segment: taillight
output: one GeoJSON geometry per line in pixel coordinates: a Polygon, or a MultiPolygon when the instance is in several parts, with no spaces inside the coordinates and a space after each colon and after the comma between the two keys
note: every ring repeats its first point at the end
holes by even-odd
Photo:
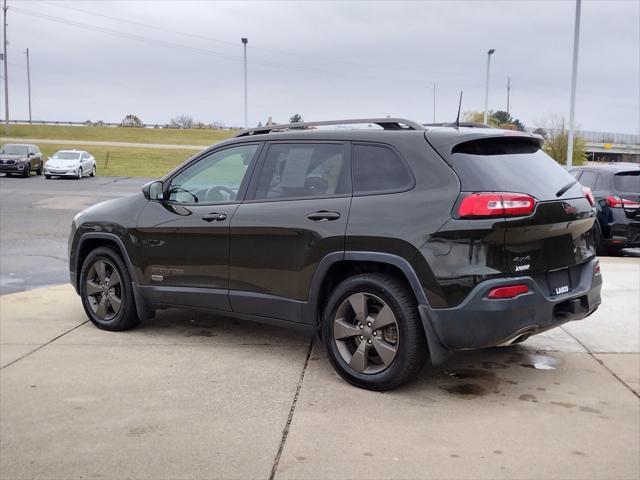
{"type": "Polygon", "coordinates": [[[488,293],[488,298],[493,299],[509,299],[529,292],[529,289],[527,285],[521,284],[523,285],[514,285],[494,288],[488,293]]]}
{"type": "Polygon", "coordinates": [[[622,198],[618,196],[613,195],[606,198],[607,205],[612,208],[620,208],[624,207],[631,208],[636,208],[640,207],[640,202],[638,202],[622,198]]]}
{"type": "Polygon", "coordinates": [[[595,199],[591,190],[589,187],[582,187],[582,192],[589,202],[592,207],[595,206],[595,199]]]}
{"type": "Polygon", "coordinates": [[[475,193],[469,194],[463,198],[458,208],[458,215],[462,218],[485,217],[516,216],[530,215],[534,209],[536,201],[533,197],[525,194],[502,192],[497,193],[491,192],[484,193],[475,193]]]}

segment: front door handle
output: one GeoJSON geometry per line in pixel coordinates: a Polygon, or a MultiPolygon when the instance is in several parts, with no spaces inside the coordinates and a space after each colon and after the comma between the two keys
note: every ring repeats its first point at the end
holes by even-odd
{"type": "Polygon", "coordinates": [[[202,220],[207,222],[218,221],[223,221],[227,219],[227,215],[223,213],[218,213],[214,212],[209,214],[202,217],[201,218],[202,220]]]}
{"type": "Polygon", "coordinates": [[[314,221],[329,221],[336,220],[340,218],[340,213],[336,212],[324,211],[325,210],[312,213],[307,215],[307,219],[314,221]]]}

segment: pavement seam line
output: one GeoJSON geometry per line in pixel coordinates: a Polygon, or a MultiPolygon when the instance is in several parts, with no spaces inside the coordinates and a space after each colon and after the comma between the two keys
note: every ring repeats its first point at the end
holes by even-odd
{"type": "Polygon", "coordinates": [[[563,327],[559,327],[571,337],[585,349],[589,355],[607,371],[615,378],[636,397],[640,398],[640,394],[636,392],[621,378],[608,367],[603,361],[596,357],[594,353],[584,344],[576,337],[563,327]]]}
{"type": "Polygon", "coordinates": [[[1,367],[0,369],[4,369],[10,366],[24,358],[47,346],[52,343],[58,339],[75,330],[85,324],[89,322],[89,320],[85,320],[85,321],[68,330],[49,341],[28,352],[21,356],[15,359],[9,363],[1,367]]]}
{"type": "Polygon", "coordinates": [[[304,365],[297,384],[296,389],[285,426],[283,430],[280,444],[275,458],[272,467],[271,473],[268,480],[274,480],[288,435],[299,396],[306,371],[308,367],[314,344],[314,338],[311,339],[307,353],[304,365]]]}

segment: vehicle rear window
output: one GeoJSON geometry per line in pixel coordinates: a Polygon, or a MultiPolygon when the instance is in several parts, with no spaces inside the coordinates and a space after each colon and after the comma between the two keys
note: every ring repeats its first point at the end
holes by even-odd
{"type": "MultiPolygon", "coordinates": [[[[491,138],[462,143],[452,149],[452,166],[460,179],[463,191],[477,192],[486,191],[500,191],[524,193],[534,196],[539,200],[557,200],[556,193],[576,179],[553,159],[538,147],[538,143],[528,139],[512,138],[491,138]]],[[[563,198],[574,198],[582,195],[578,184],[564,192],[563,198]]]]}
{"type": "Polygon", "coordinates": [[[631,171],[618,173],[614,175],[614,185],[616,190],[622,192],[631,192],[640,194],[640,170],[636,171],[631,171]]]}
{"type": "Polygon", "coordinates": [[[354,184],[354,193],[362,194],[405,190],[412,185],[413,180],[404,163],[393,150],[385,146],[368,144],[354,144],[353,172],[354,184]]]}

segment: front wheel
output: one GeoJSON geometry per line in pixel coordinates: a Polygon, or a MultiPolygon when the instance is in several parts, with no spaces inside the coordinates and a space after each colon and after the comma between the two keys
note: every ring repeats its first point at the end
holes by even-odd
{"type": "Polygon", "coordinates": [[[113,331],[119,331],[133,328],[139,323],[134,300],[130,274],[121,256],[110,248],[100,247],[89,253],[82,266],[79,282],[79,290],[84,310],[91,321],[97,328],[113,331]]]}
{"type": "Polygon", "coordinates": [[[322,337],[332,365],[345,380],[358,387],[378,391],[390,390],[408,381],[420,371],[428,357],[428,347],[417,309],[415,298],[407,285],[392,276],[374,273],[356,275],[345,280],[336,287],[325,308],[322,326],[322,337]]]}
{"type": "Polygon", "coordinates": [[[77,178],[78,180],[82,179],[83,175],[82,167],[79,167],[78,170],[77,174],[77,178]]]}
{"type": "Polygon", "coordinates": [[[26,164],[25,167],[22,173],[22,176],[26,178],[30,176],[31,167],[29,162],[28,164],[27,162],[27,166],[26,164]]]}

